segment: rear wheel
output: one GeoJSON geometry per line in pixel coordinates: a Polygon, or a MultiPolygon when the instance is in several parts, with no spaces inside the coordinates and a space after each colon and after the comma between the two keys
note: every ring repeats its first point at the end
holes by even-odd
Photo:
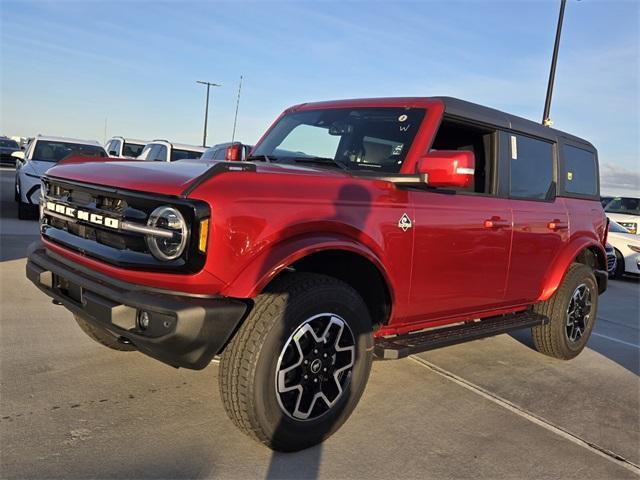
{"type": "Polygon", "coordinates": [[[593,329],[597,314],[598,298],[598,287],[595,277],[591,268],[583,264],[574,263],[569,268],[562,283],[554,295],[548,300],[534,306],[535,311],[548,317],[549,323],[532,328],[532,336],[536,350],[540,352],[555,358],[568,360],[578,355],[585,347],[593,329]]]}
{"type": "Polygon", "coordinates": [[[120,342],[115,336],[96,328],[85,319],[79,316],[73,315],[76,321],[85,334],[98,343],[111,349],[121,351],[132,351],[136,349],[133,345],[120,342]]]}
{"type": "Polygon", "coordinates": [[[252,311],[223,353],[220,364],[219,384],[224,406],[231,420],[247,435],[275,450],[284,451],[298,451],[316,444],[327,438],[343,424],[352,412],[364,390],[371,369],[373,344],[369,312],[361,297],[348,285],[334,278],[313,274],[290,274],[274,283],[265,293],[257,297],[252,311]]]}

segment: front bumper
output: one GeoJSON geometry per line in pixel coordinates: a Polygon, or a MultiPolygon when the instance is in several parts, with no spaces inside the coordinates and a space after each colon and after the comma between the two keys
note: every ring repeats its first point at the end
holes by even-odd
{"type": "Polygon", "coordinates": [[[30,245],[26,270],[27,277],[46,294],[95,326],[133,345],[141,352],[174,367],[201,369],[208,365],[214,356],[221,351],[242,321],[249,308],[248,303],[227,298],[210,296],[190,296],[117,281],[81,266],[71,263],[60,256],[46,250],[41,241],[30,245]],[[144,310],[150,314],[150,325],[142,331],[137,323],[138,312],[144,310]]]}

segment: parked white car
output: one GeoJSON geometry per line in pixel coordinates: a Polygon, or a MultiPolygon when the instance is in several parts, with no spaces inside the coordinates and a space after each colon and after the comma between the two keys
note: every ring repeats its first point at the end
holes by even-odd
{"type": "Polygon", "coordinates": [[[607,216],[628,230],[631,234],[640,234],[640,230],[639,226],[640,222],[640,198],[636,197],[614,197],[604,208],[607,216]]]}
{"type": "Polygon", "coordinates": [[[18,204],[18,218],[23,219],[33,218],[37,215],[40,199],[40,184],[42,175],[59,161],[73,154],[88,156],[108,157],[106,152],[98,141],[84,140],[60,137],[37,136],[30,143],[26,151],[13,152],[12,156],[16,158],[15,199],[18,204]]]}
{"type": "Polygon", "coordinates": [[[192,145],[173,143],[166,140],[154,140],[146,145],[138,157],[138,160],[153,161],[174,161],[188,159],[198,159],[206,149],[205,148],[192,145]]]}
{"type": "Polygon", "coordinates": [[[608,243],[614,247],[617,263],[614,275],[614,278],[619,278],[626,274],[640,275],[640,236],[629,232],[628,230],[610,218],[608,239],[608,243]]]}
{"type": "Polygon", "coordinates": [[[125,158],[135,159],[141,154],[144,148],[150,141],[118,136],[113,136],[105,145],[105,149],[110,157],[125,158]]]}

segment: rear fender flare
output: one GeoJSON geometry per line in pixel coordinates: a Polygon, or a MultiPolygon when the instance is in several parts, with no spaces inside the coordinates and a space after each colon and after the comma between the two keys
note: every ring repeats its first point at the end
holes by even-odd
{"type": "Polygon", "coordinates": [[[569,243],[555,260],[548,270],[543,283],[543,289],[538,301],[544,301],[550,298],[560,286],[569,267],[575,260],[578,255],[585,249],[596,249],[598,253],[597,257],[598,263],[598,268],[606,271],[606,253],[602,245],[596,239],[588,238],[577,238],[569,243]]]}

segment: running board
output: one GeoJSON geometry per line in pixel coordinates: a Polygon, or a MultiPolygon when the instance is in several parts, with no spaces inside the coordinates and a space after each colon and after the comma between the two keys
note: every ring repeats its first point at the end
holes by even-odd
{"type": "Polygon", "coordinates": [[[533,312],[527,311],[513,314],[487,318],[482,320],[451,327],[445,327],[414,333],[403,334],[391,337],[383,337],[375,340],[374,355],[379,359],[397,359],[421,352],[505,333],[515,330],[526,328],[548,323],[548,317],[533,312]]]}

